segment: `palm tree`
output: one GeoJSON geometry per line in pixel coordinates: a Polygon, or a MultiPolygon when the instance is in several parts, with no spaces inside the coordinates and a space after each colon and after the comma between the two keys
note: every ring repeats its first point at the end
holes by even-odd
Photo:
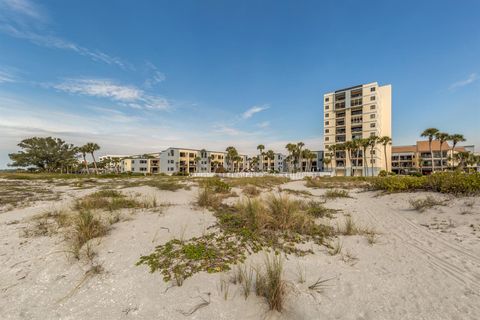
{"type": "MultiPolygon", "coordinates": [[[[462,134],[453,134],[448,137],[449,142],[450,141],[452,141],[452,146],[451,151],[452,157],[453,157],[455,146],[460,142],[465,142],[466,140],[462,134]]],[[[453,166],[455,166],[455,162],[453,160],[453,166]]]]}
{"type": "Polygon", "coordinates": [[[94,163],[95,173],[98,174],[98,170],[96,160],[94,156],[94,152],[100,150],[100,146],[97,144],[92,142],[88,142],[84,147],[85,147],[87,152],[91,154],[92,158],[94,163]]]}
{"type": "MultiPolygon", "coordinates": [[[[302,142],[298,142],[296,146],[296,157],[297,161],[295,162],[298,164],[300,160],[302,153],[301,154],[302,150],[302,148],[306,145],[302,142]]],[[[300,167],[300,171],[302,171],[302,167],[300,167]]]]}
{"type": "Polygon", "coordinates": [[[226,148],[226,150],[227,154],[225,159],[227,163],[227,167],[230,167],[230,164],[235,162],[235,159],[238,155],[238,153],[235,147],[231,146],[230,146],[226,148]]]}
{"type": "Polygon", "coordinates": [[[378,137],[374,135],[368,138],[369,142],[370,152],[370,160],[371,164],[372,178],[374,175],[374,150],[378,142],[379,137],[378,137]]]}
{"type": "MultiPolygon", "coordinates": [[[[289,168],[291,166],[292,160],[295,164],[294,159],[294,154],[297,148],[297,146],[296,145],[292,143],[288,143],[286,146],[286,148],[289,153],[288,159],[290,164],[289,168]]],[[[289,169],[290,171],[290,168],[289,169]]],[[[295,168],[294,169],[295,171],[295,168]]]]}
{"type": "MultiPolygon", "coordinates": [[[[389,172],[388,165],[389,159],[387,159],[387,146],[391,144],[392,140],[389,136],[384,136],[380,138],[379,137],[378,141],[381,145],[382,144],[384,149],[385,163],[386,166],[385,167],[387,172],[389,172]]],[[[391,159],[390,160],[391,162],[391,159]]]]}
{"type": "Polygon", "coordinates": [[[461,151],[453,155],[453,158],[459,162],[459,164],[457,168],[455,169],[459,170],[463,170],[470,156],[470,152],[465,151],[461,151]]]}
{"type": "Polygon", "coordinates": [[[346,156],[345,167],[345,175],[347,175],[347,163],[350,163],[350,174],[352,177],[353,169],[353,160],[351,156],[352,146],[353,148],[352,141],[347,141],[342,144],[342,148],[345,152],[346,156]]]}
{"type": "Polygon", "coordinates": [[[443,144],[449,139],[450,135],[447,133],[441,132],[437,132],[435,136],[436,140],[438,140],[440,144],[440,151],[441,167],[441,171],[443,171],[443,144]]]}
{"type": "Polygon", "coordinates": [[[330,165],[332,162],[332,157],[331,153],[328,153],[326,158],[325,156],[322,161],[326,166],[328,170],[329,163],[330,165]]]}
{"type": "Polygon", "coordinates": [[[262,144],[260,144],[257,146],[257,150],[258,150],[261,157],[262,172],[264,168],[263,167],[263,159],[264,161],[263,157],[264,155],[263,151],[265,148],[266,147],[262,144]]]}
{"type": "Polygon", "coordinates": [[[366,176],[367,174],[367,165],[368,167],[367,160],[367,150],[369,146],[369,142],[370,143],[368,138],[360,138],[362,139],[358,139],[357,142],[359,146],[362,150],[362,163],[363,171],[362,176],[366,176]]]}
{"type": "Polygon", "coordinates": [[[432,142],[435,136],[439,131],[438,129],[434,128],[427,128],[429,129],[425,129],[421,134],[421,137],[427,137],[429,142],[429,147],[431,158],[432,173],[435,171],[433,154],[432,147],[432,142]]]}
{"type": "Polygon", "coordinates": [[[197,173],[199,169],[199,162],[200,162],[202,158],[201,157],[197,155],[194,159],[195,165],[195,172],[197,173]]]}
{"type": "Polygon", "coordinates": [[[271,160],[272,162],[275,158],[275,152],[273,150],[269,150],[266,152],[266,156],[268,160],[268,169],[270,170],[274,170],[272,169],[271,160]]]}
{"type": "MultiPolygon", "coordinates": [[[[333,172],[333,159],[337,159],[336,158],[337,145],[335,144],[333,145],[331,145],[327,147],[328,151],[330,151],[331,157],[333,158],[331,162],[332,162],[331,165],[331,169],[333,172]]],[[[335,171],[335,176],[336,174],[336,169],[335,171]]]]}
{"type": "Polygon", "coordinates": [[[78,150],[82,155],[83,159],[84,166],[85,166],[86,173],[89,174],[88,164],[86,158],[86,154],[89,152],[86,146],[86,145],[79,147],[78,150]]]}

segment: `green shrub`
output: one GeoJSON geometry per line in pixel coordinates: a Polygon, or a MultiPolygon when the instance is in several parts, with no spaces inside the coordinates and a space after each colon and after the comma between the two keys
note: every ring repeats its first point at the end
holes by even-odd
{"type": "Polygon", "coordinates": [[[371,188],[388,192],[416,191],[418,190],[431,191],[462,195],[474,195],[480,193],[480,173],[469,174],[461,172],[440,172],[425,176],[418,177],[414,176],[399,176],[377,177],[371,179],[371,188]]]}
{"type": "Polygon", "coordinates": [[[213,192],[218,193],[226,193],[230,192],[231,188],[231,186],[227,183],[223,181],[219,178],[218,177],[214,177],[214,178],[205,179],[202,184],[204,188],[208,188],[212,190],[213,192]]]}

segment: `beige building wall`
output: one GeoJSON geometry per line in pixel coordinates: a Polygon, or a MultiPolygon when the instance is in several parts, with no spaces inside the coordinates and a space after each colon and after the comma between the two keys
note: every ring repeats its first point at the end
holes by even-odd
{"type": "MultiPolygon", "coordinates": [[[[324,140],[325,152],[328,153],[328,147],[336,144],[361,138],[368,138],[374,135],[379,137],[386,136],[391,137],[391,98],[392,90],[391,85],[380,86],[375,82],[338,90],[324,95],[324,140]]],[[[354,165],[353,161],[342,151],[337,152],[333,157],[331,166],[337,175],[351,175],[352,171],[356,175],[371,175],[372,162],[373,160],[373,173],[377,174],[382,170],[386,170],[390,161],[384,161],[391,158],[391,145],[387,145],[387,157],[385,158],[383,145],[379,144],[375,148],[372,156],[368,148],[366,159],[359,157],[358,165],[354,165]],[[367,170],[362,166],[365,159],[368,166],[367,170]]]]}

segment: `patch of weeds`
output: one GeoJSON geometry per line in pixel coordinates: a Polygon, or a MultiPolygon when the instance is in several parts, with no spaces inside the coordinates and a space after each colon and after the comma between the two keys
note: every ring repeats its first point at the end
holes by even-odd
{"type": "Polygon", "coordinates": [[[279,192],[285,192],[292,195],[305,197],[312,196],[312,194],[310,191],[306,190],[296,190],[285,188],[279,188],[279,192]]]}
{"type": "Polygon", "coordinates": [[[212,177],[214,178],[209,178],[202,181],[201,181],[200,185],[204,188],[208,188],[209,189],[215,193],[229,193],[231,189],[231,186],[227,183],[217,177],[212,177]]]}
{"type": "Polygon", "coordinates": [[[330,189],[331,188],[341,188],[345,189],[360,188],[365,187],[369,185],[367,177],[316,177],[314,178],[310,177],[306,177],[305,180],[306,181],[305,185],[310,188],[322,188],[322,189],[326,188],[330,189]]]}
{"type": "Polygon", "coordinates": [[[252,185],[261,188],[269,188],[286,183],[290,181],[289,179],[284,177],[270,176],[265,176],[263,177],[252,177],[234,178],[230,178],[226,179],[229,185],[233,187],[243,187],[248,185],[252,185]]]}
{"type": "Polygon", "coordinates": [[[220,283],[220,290],[223,294],[224,300],[227,300],[228,298],[229,292],[230,282],[223,278],[221,278],[220,283]]]}
{"type": "Polygon", "coordinates": [[[355,265],[358,259],[353,253],[348,250],[346,252],[341,254],[342,261],[350,265],[351,266],[355,265]]]}
{"type": "Polygon", "coordinates": [[[280,255],[274,255],[271,257],[266,256],[264,264],[264,269],[257,269],[255,287],[257,295],[265,298],[270,310],[276,310],[280,312],[282,311],[287,291],[286,283],[283,277],[283,262],[280,255]]]}
{"type": "Polygon", "coordinates": [[[160,271],[163,275],[164,280],[167,281],[174,279],[179,282],[177,278],[185,279],[200,271],[205,271],[210,273],[230,270],[230,265],[242,262],[245,258],[244,250],[242,250],[242,245],[233,235],[225,235],[221,233],[213,233],[185,241],[174,239],[168,242],[163,245],[157,246],[152,254],[141,257],[136,265],[147,265],[151,272],[160,271]]]}
{"type": "Polygon", "coordinates": [[[436,206],[444,205],[444,201],[438,199],[431,196],[424,197],[426,198],[411,199],[409,202],[413,209],[419,211],[419,212],[423,212],[428,209],[432,208],[436,206]]]}
{"type": "Polygon", "coordinates": [[[57,234],[61,228],[65,228],[69,223],[69,215],[65,212],[58,210],[54,210],[54,211],[33,217],[30,224],[24,231],[24,237],[39,236],[49,236],[57,234]]]}
{"type": "Polygon", "coordinates": [[[327,199],[346,198],[351,198],[348,191],[346,190],[336,189],[332,189],[334,190],[327,190],[324,195],[325,198],[327,199]]]}
{"type": "Polygon", "coordinates": [[[102,190],[86,196],[76,201],[74,208],[79,211],[104,210],[110,211],[111,212],[122,209],[147,209],[156,207],[158,205],[155,198],[149,199],[144,199],[144,201],[138,201],[134,199],[130,198],[123,194],[115,190],[102,190]]]}
{"type": "Polygon", "coordinates": [[[260,195],[260,191],[256,186],[252,185],[247,185],[242,188],[243,194],[244,194],[251,197],[255,197],[259,195],[260,195]]]}
{"type": "Polygon", "coordinates": [[[306,213],[316,218],[333,218],[333,214],[337,211],[334,209],[326,208],[323,204],[323,203],[316,201],[308,201],[310,202],[305,202],[303,206],[306,211],[306,213]]]}

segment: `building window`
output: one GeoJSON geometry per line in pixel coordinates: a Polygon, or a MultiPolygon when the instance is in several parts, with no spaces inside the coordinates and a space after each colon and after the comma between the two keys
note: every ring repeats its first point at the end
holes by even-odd
{"type": "Polygon", "coordinates": [[[325,121],[325,125],[328,126],[329,125],[329,121],[325,121]]]}
{"type": "Polygon", "coordinates": [[[375,132],[371,132],[370,135],[371,136],[375,136],[376,135],[375,132]]]}
{"type": "Polygon", "coordinates": [[[325,133],[329,133],[329,129],[325,129],[325,133]]]}
{"type": "Polygon", "coordinates": [[[135,164],[135,160],[132,160],[131,163],[134,164],[135,164]]]}
{"type": "Polygon", "coordinates": [[[326,113],[325,116],[327,119],[329,117],[329,113],[326,113]]]}
{"type": "Polygon", "coordinates": [[[375,99],[375,96],[371,96],[370,99],[372,101],[376,100],[375,99]]]}
{"type": "Polygon", "coordinates": [[[328,102],[329,100],[328,96],[326,99],[325,97],[325,102],[328,102]]]}
{"type": "Polygon", "coordinates": [[[326,107],[325,105],[325,110],[328,110],[329,108],[328,104],[326,107]]]}
{"type": "Polygon", "coordinates": [[[370,117],[372,119],[376,118],[375,117],[375,114],[371,114],[370,117]]]}
{"type": "Polygon", "coordinates": [[[373,92],[377,89],[374,87],[373,87],[369,89],[371,90],[369,91],[373,92]]]}
{"type": "Polygon", "coordinates": [[[329,141],[329,137],[325,137],[325,141],[329,141]]]}
{"type": "Polygon", "coordinates": [[[370,126],[370,128],[375,128],[375,123],[371,123],[370,126]]]}
{"type": "Polygon", "coordinates": [[[370,108],[370,110],[375,110],[375,105],[371,105],[370,108]]]}

